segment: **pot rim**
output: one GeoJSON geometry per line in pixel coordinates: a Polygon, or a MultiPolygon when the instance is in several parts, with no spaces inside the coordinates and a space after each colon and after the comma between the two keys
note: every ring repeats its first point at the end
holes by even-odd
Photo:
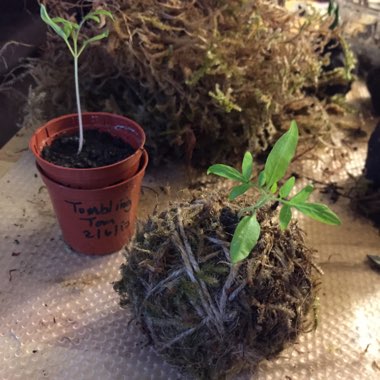
{"type": "Polygon", "coordinates": [[[123,181],[117,183],[110,186],[101,187],[93,189],[84,189],[66,186],[60,183],[55,181],[48,176],[43,170],[36,161],[36,166],[39,173],[44,179],[58,187],[74,191],[77,193],[85,193],[87,194],[92,192],[96,192],[114,189],[123,185],[129,182],[132,182],[145,171],[149,162],[149,157],[147,151],[144,149],[142,149],[142,160],[144,160],[142,166],[140,163],[140,168],[133,177],[128,178],[123,181]]]}
{"type": "MultiPolygon", "coordinates": [[[[52,124],[58,120],[64,118],[69,118],[78,117],[78,113],[67,114],[54,118],[50,120],[43,125],[38,128],[33,134],[29,141],[29,148],[39,161],[40,160],[46,165],[61,171],[66,172],[73,172],[80,173],[84,171],[90,172],[94,172],[106,169],[112,168],[123,163],[127,160],[132,160],[139,155],[141,151],[144,152],[144,146],[146,139],[145,133],[141,126],[137,122],[122,115],[105,112],[83,112],[81,116],[89,116],[93,115],[98,116],[105,116],[120,117],[128,120],[139,133],[142,137],[142,141],[141,146],[137,148],[133,154],[127,157],[122,160],[109,165],[102,166],[94,168],[73,168],[57,165],[46,160],[41,156],[41,152],[37,150],[35,144],[32,144],[33,137],[41,130],[43,130],[48,124],[52,124]]],[[[78,130],[78,127],[69,127],[63,131],[69,131],[73,129],[78,130]]],[[[83,125],[84,129],[86,129],[86,125],[83,125]]],[[[87,128],[91,130],[91,127],[87,128]]]]}

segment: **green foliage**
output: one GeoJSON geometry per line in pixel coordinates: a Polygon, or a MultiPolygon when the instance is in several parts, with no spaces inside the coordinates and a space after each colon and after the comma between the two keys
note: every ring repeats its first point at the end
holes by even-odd
{"type": "Polygon", "coordinates": [[[291,199],[292,204],[298,204],[303,203],[308,200],[308,199],[314,189],[314,187],[310,184],[306,186],[293,197],[291,199]]]}
{"type": "Polygon", "coordinates": [[[210,166],[207,171],[207,174],[212,174],[216,175],[235,181],[243,182],[247,182],[242,174],[240,173],[234,168],[227,165],[221,164],[217,164],[210,166]]]}
{"type": "Polygon", "coordinates": [[[257,182],[251,181],[253,165],[253,158],[249,152],[245,153],[242,164],[242,172],[223,164],[212,165],[207,172],[241,183],[232,188],[229,199],[233,200],[247,192],[250,188],[254,188],[260,192],[260,196],[254,205],[240,211],[242,218],[236,228],[231,244],[230,250],[232,263],[236,263],[246,258],[253,250],[260,236],[260,226],[256,217],[256,211],[271,202],[277,202],[281,207],[279,217],[280,229],[285,230],[288,226],[292,217],[292,207],[310,218],[329,225],[338,225],[342,223],[336,214],[325,205],[307,202],[314,189],[312,185],[307,185],[292,197],[288,199],[295,185],[295,176],[290,177],[279,189],[278,183],[283,179],[296,151],[298,140],[298,128],[296,122],[292,120],[289,130],[280,137],[269,154],[263,171],[259,174],[257,182]]]}
{"type": "Polygon", "coordinates": [[[292,159],[295,153],[298,142],[298,130],[296,122],[292,120],[290,128],[283,136],[281,136],[274,146],[267,158],[264,170],[265,174],[266,181],[265,181],[267,188],[270,188],[281,179],[283,178],[292,159]]]}
{"type": "Polygon", "coordinates": [[[73,57],[79,57],[83,51],[90,43],[95,42],[107,37],[110,32],[107,30],[90,38],[84,40],[80,49],[78,49],[78,41],[80,30],[86,21],[94,21],[100,25],[101,21],[100,14],[113,20],[111,12],[104,10],[97,10],[89,13],[83,18],[80,24],[65,19],[60,17],[51,18],[48,14],[45,6],[41,3],[40,8],[40,15],[42,20],[48,25],[65,41],[73,57]]]}
{"type": "Polygon", "coordinates": [[[280,189],[279,194],[281,198],[285,198],[289,195],[295,184],[295,177],[293,176],[291,177],[290,177],[280,189]]]}
{"type": "Polygon", "coordinates": [[[334,225],[338,225],[341,223],[337,215],[330,210],[326,205],[317,203],[302,203],[298,204],[295,204],[294,207],[301,212],[306,215],[313,219],[326,224],[334,225]]]}
{"type": "Polygon", "coordinates": [[[247,183],[244,184],[236,186],[234,186],[231,191],[229,196],[229,200],[234,200],[239,196],[244,194],[251,186],[251,184],[247,183]]]}
{"type": "Polygon", "coordinates": [[[80,31],[85,22],[90,21],[94,21],[99,24],[102,22],[100,16],[108,17],[113,20],[111,12],[104,10],[96,10],[87,14],[79,24],[60,17],[51,18],[48,14],[46,8],[43,4],[40,4],[40,16],[43,21],[54,30],[56,34],[60,36],[65,42],[74,59],[74,74],[78,115],[79,127],[79,143],[78,154],[81,152],[84,140],[83,137],[83,127],[79,91],[78,64],[78,59],[86,47],[90,44],[108,37],[110,31],[106,30],[99,34],[91,37],[88,37],[84,39],[80,48],[78,46],[80,31]]]}
{"type": "Polygon", "coordinates": [[[258,185],[259,187],[263,187],[265,184],[266,179],[265,176],[265,171],[261,171],[258,177],[258,185]]]}
{"type": "Polygon", "coordinates": [[[242,166],[242,174],[245,180],[248,181],[251,179],[253,168],[253,157],[251,153],[250,152],[246,152],[243,159],[242,166]]]}
{"type": "Polygon", "coordinates": [[[283,206],[280,211],[279,217],[280,227],[283,230],[285,230],[288,226],[291,220],[292,215],[291,208],[291,207],[287,205],[283,205],[283,206]]]}
{"type": "Polygon", "coordinates": [[[236,263],[246,258],[252,250],[256,244],[260,235],[260,225],[257,220],[255,214],[251,214],[253,215],[243,217],[237,226],[232,240],[230,249],[231,259],[232,263],[236,263]]]}

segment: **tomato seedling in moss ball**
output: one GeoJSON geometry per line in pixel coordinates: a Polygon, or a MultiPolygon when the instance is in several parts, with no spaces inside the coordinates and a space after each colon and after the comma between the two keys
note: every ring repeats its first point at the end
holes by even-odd
{"type": "Polygon", "coordinates": [[[84,39],[79,47],[79,38],[81,29],[86,22],[90,21],[94,21],[99,24],[101,24],[101,16],[108,17],[114,21],[113,15],[108,11],[99,9],[85,15],[79,24],[60,17],[51,18],[48,14],[46,8],[43,4],[40,4],[40,13],[41,19],[55,31],[65,42],[74,60],[74,74],[76,98],[79,128],[79,141],[78,154],[81,153],[84,141],[83,134],[83,127],[79,88],[78,59],[88,45],[92,43],[108,37],[109,33],[108,28],[101,33],[92,37],[84,39]]]}
{"type": "Polygon", "coordinates": [[[339,217],[324,204],[307,202],[314,188],[309,184],[293,196],[289,197],[292,190],[295,185],[295,176],[290,177],[280,188],[278,184],[284,176],[296,151],[298,140],[298,128],[296,122],[292,120],[289,130],[278,139],[267,158],[264,169],[260,173],[256,182],[251,180],[253,168],[253,158],[250,152],[246,152],[243,159],[241,172],[232,167],[222,164],[216,164],[209,167],[207,173],[216,175],[241,183],[232,188],[228,199],[232,201],[252,188],[259,192],[258,202],[249,207],[241,209],[239,213],[242,217],[235,230],[230,246],[231,262],[236,263],[246,258],[255,246],[260,236],[260,225],[256,217],[257,210],[268,204],[278,202],[281,208],[279,215],[280,229],[285,230],[288,226],[292,217],[292,210],[295,209],[307,216],[320,222],[332,225],[337,225],[341,224],[339,217]]]}

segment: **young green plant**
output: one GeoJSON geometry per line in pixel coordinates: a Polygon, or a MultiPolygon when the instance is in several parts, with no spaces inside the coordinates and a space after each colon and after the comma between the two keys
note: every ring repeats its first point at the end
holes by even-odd
{"type": "Polygon", "coordinates": [[[241,183],[233,187],[229,195],[229,200],[233,200],[245,193],[252,188],[257,190],[259,194],[257,202],[251,206],[240,210],[239,215],[241,219],[236,228],[232,239],[230,248],[231,260],[234,264],[246,258],[255,246],[260,236],[260,225],[257,220],[256,215],[257,210],[268,204],[277,202],[281,208],[279,215],[280,229],[286,230],[292,217],[292,209],[296,209],[307,216],[320,222],[332,225],[337,225],[341,224],[340,220],[337,215],[324,204],[307,202],[313,190],[313,185],[308,185],[293,196],[289,197],[292,190],[295,185],[295,176],[290,177],[280,188],[278,185],[285,175],[290,163],[294,156],[298,142],[298,128],[296,122],[292,120],[289,130],[278,139],[267,158],[264,168],[260,173],[257,181],[252,181],[253,158],[250,152],[245,153],[242,164],[242,173],[232,167],[222,164],[216,164],[209,167],[207,173],[217,175],[241,183]]]}
{"type": "Polygon", "coordinates": [[[101,33],[90,38],[85,39],[81,42],[81,46],[79,46],[79,38],[81,29],[84,24],[89,21],[94,21],[100,25],[102,21],[101,16],[110,17],[113,21],[113,16],[109,11],[103,10],[96,10],[85,15],[79,24],[60,17],[51,18],[48,14],[46,8],[43,4],[40,4],[40,13],[41,19],[55,31],[65,42],[74,60],[74,73],[77,111],[78,115],[79,131],[79,140],[78,155],[82,150],[84,141],[83,132],[83,125],[80,99],[79,86],[78,63],[79,58],[87,46],[92,43],[108,37],[109,31],[106,29],[101,33]]]}

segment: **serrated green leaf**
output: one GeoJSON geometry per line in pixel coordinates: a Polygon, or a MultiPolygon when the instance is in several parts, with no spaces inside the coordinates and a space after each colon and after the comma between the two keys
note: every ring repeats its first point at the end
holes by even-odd
{"type": "Polygon", "coordinates": [[[281,198],[285,198],[288,197],[295,184],[295,178],[296,177],[292,176],[282,185],[280,189],[279,194],[281,198]]]}
{"type": "Polygon", "coordinates": [[[252,215],[243,217],[239,223],[234,233],[230,248],[231,256],[231,260],[234,264],[240,261],[245,259],[250,253],[255,246],[259,238],[260,234],[260,225],[257,220],[256,215],[252,215]]]}
{"type": "Polygon", "coordinates": [[[300,191],[293,197],[290,200],[291,203],[295,205],[296,204],[302,203],[306,202],[309,198],[314,189],[315,188],[311,185],[308,185],[300,191]]]}
{"type": "Polygon", "coordinates": [[[265,167],[264,171],[265,171],[266,184],[268,188],[271,188],[275,182],[278,182],[285,174],[291,161],[295,154],[298,141],[298,128],[296,122],[292,120],[289,130],[283,135],[277,141],[271,151],[266,161],[265,167]]]}
{"type": "Polygon", "coordinates": [[[239,196],[245,193],[251,186],[249,183],[246,183],[241,185],[235,186],[233,187],[229,195],[229,200],[234,200],[239,196]]]}
{"type": "Polygon", "coordinates": [[[280,225],[281,230],[286,230],[290,222],[292,216],[291,207],[287,205],[283,205],[280,211],[279,217],[280,225]]]}
{"type": "Polygon", "coordinates": [[[294,207],[301,212],[306,215],[313,219],[326,224],[333,225],[340,225],[341,222],[338,216],[327,206],[323,204],[315,203],[299,203],[295,204],[294,203],[294,207]]]}
{"type": "Polygon", "coordinates": [[[265,172],[264,170],[260,172],[258,178],[258,183],[259,187],[263,187],[265,184],[266,180],[265,176],[265,172]]]}
{"type": "Polygon", "coordinates": [[[42,3],[40,6],[40,15],[41,19],[55,31],[59,36],[65,40],[67,40],[67,37],[63,29],[55,23],[54,22],[50,17],[47,12],[46,8],[42,3]]]}
{"type": "Polygon", "coordinates": [[[278,188],[277,182],[275,182],[272,186],[270,190],[273,194],[276,193],[276,192],[278,188]]]}
{"type": "Polygon", "coordinates": [[[242,166],[242,173],[247,183],[251,179],[253,167],[253,157],[251,153],[250,152],[246,152],[243,159],[242,166]]]}
{"type": "Polygon", "coordinates": [[[225,178],[236,181],[242,182],[246,182],[244,178],[241,173],[234,168],[224,164],[217,164],[210,166],[207,171],[207,174],[212,174],[225,178]]]}

